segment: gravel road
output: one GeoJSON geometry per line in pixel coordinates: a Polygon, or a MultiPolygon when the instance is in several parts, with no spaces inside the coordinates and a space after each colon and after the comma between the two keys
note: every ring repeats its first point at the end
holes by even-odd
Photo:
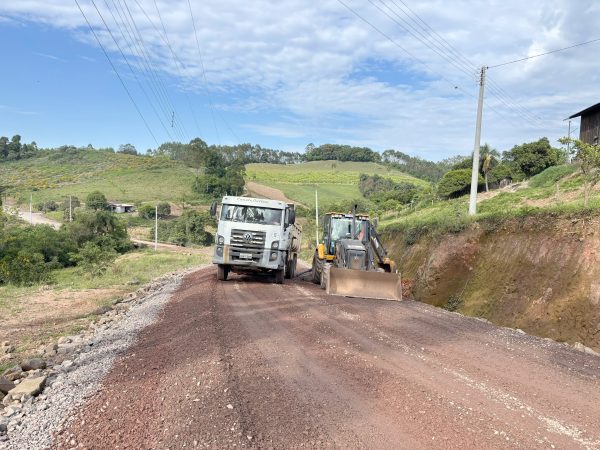
{"type": "Polygon", "coordinates": [[[69,427],[55,439],[55,448],[124,449],[237,448],[436,448],[455,449],[520,448],[571,448],[600,449],[600,358],[577,351],[567,346],[410,301],[390,302],[327,296],[316,286],[298,279],[279,286],[264,280],[232,275],[229,282],[217,282],[212,266],[187,276],[160,313],[157,321],[142,330],[134,344],[115,360],[101,387],[73,417],[69,427]]]}

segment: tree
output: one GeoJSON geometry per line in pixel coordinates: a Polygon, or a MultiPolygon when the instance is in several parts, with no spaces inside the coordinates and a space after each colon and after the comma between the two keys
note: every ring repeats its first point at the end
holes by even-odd
{"type": "MultiPolygon", "coordinates": [[[[206,142],[199,138],[194,138],[189,144],[185,153],[185,160],[186,164],[196,169],[197,175],[202,166],[209,167],[210,162],[207,160],[208,146],[206,142]]],[[[219,155],[215,150],[213,153],[219,155]]],[[[220,163],[222,166],[222,161],[220,163]]]]}
{"type": "Polygon", "coordinates": [[[480,147],[481,162],[480,165],[480,172],[484,175],[486,193],[489,191],[488,175],[491,169],[499,164],[499,160],[500,154],[497,150],[493,149],[487,142],[484,145],[480,147]]]}
{"type": "Polygon", "coordinates": [[[565,162],[565,154],[560,150],[551,146],[547,138],[543,137],[537,141],[514,146],[511,150],[504,152],[502,159],[513,168],[513,172],[516,178],[521,179],[527,178],[537,174],[549,167],[560,164],[565,162]]]}
{"type": "Polygon", "coordinates": [[[98,191],[94,191],[87,195],[86,200],[86,208],[94,210],[107,210],[108,204],[105,196],[102,192],[98,191]]]}
{"type": "Polygon", "coordinates": [[[128,144],[123,144],[119,146],[118,154],[119,153],[120,153],[132,155],[137,156],[138,152],[134,145],[127,143],[128,144]]]}
{"type": "MultiPolygon", "coordinates": [[[[459,169],[457,170],[453,170],[448,172],[443,176],[438,185],[438,194],[442,197],[448,198],[455,197],[466,194],[470,188],[472,169],[459,169]]],[[[478,185],[481,185],[485,182],[479,173],[478,178],[478,185]]]]}
{"type": "Polygon", "coordinates": [[[584,207],[588,209],[590,195],[593,188],[600,180],[600,145],[589,144],[579,140],[565,137],[560,139],[561,144],[571,143],[572,147],[571,151],[576,161],[580,166],[584,179],[584,207]]]}
{"type": "Polygon", "coordinates": [[[76,216],[74,221],[62,225],[65,231],[76,243],[78,247],[82,247],[86,242],[92,242],[102,247],[111,248],[118,252],[122,253],[131,249],[131,243],[127,234],[127,230],[123,222],[115,215],[107,211],[81,211],[76,216]]]}

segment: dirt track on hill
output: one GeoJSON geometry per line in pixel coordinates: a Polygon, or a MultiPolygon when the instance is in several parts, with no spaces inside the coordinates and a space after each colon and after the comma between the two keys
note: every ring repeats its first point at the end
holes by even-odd
{"type": "Polygon", "coordinates": [[[57,448],[183,448],[420,448],[480,449],[493,448],[600,448],[600,358],[575,351],[568,347],[411,301],[393,302],[327,296],[316,285],[297,280],[279,286],[264,280],[232,275],[228,282],[217,282],[213,267],[188,275],[155,324],[143,330],[137,342],[114,364],[99,393],[92,397],[57,441],[57,448]]]}
{"type": "Polygon", "coordinates": [[[300,203],[292,200],[286,197],[284,193],[281,190],[254,182],[248,181],[246,183],[246,187],[250,192],[255,194],[261,197],[282,201],[290,204],[303,205],[300,203]]]}

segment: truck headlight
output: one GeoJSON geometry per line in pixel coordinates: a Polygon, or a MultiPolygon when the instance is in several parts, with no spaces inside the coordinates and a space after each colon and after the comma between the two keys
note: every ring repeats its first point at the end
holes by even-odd
{"type": "Polygon", "coordinates": [[[223,245],[224,243],[224,237],[220,235],[217,235],[217,242],[219,245],[223,245]]]}
{"type": "Polygon", "coordinates": [[[277,259],[278,253],[276,252],[271,252],[270,255],[270,261],[275,261],[277,259]]]}
{"type": "Polygon", "coordinates": [[[279,241],[273,241],[271,247],[273,249],[278,249],[279,247],[279,241]]]}

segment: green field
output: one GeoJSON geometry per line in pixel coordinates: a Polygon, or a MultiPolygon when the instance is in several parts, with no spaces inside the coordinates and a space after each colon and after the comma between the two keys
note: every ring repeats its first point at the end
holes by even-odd
{"type": "Polygon", "coordinates": [[[69,195],[77,196],[82,201],[88,193],[97,190],[103,192],[109,200],[128,202],[155,201],[176,201],[186,194],[190,194],[194,173],[183,164],[161,158],[120,154],[90,150],[64,151],[57,150],[36,158],[0,163],[0,177],[3,186],[10,186],[8,193],[24,201],[28,200],[29,192],[33,193],[34,204],[46,200],[58,200],[69,195]]]}
{"type": "Polygon", "coordinates": [[[406,182],[421,186],[428,186],[427,182],[416,178],[394,169],[390,169],[380,164],[367,162],[314,161],[300,164],[286,165],[260,164],[250,164],[246,166],[247,175],[246,179],[281,190],[288,198],[311,207],[315,205],[315,190],[318,190],[320,204],[325,205],[341,201],[363,198],[357,186],[361,174],[376,174],[392,179],[397,182],[406,182]]]}
{"type": "Polygon", "coordinates": [[[319,205],[325,205],[335,203],[341,200],[349,200],[363,198],[359,190],[357,185],[329,184],[301,184],[279,183],[271,182],[267,185],[281,190],[289,199],[296,201],[304,205],[311,207],[315,207],[315,191],[318,191],[319,205]]]}
{"type": "Polygon", "coordinates": [[[394,169],[389,168],[380,164],[369,162],[314,161],[305,163],[285,165],[263,164],[250,164],[246,165],[247,179],[268,185],[272,183],[317,184],[340,184],[357,185],[360,174],[376,174],[390,178],[397,182],[407,182],[426,187],[427,182],[416,178],[394,169]]]}

